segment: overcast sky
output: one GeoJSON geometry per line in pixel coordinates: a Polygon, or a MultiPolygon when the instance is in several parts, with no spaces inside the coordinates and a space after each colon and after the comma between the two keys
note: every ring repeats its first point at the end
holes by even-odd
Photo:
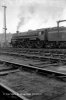
{"type": "MultiPolygon", "coordinates": [[[[16,32],[17,28],[20,31],[26,31],[30,29],[36,29],[46,27],[51,27],[56,26],[56,22],[57,20],[66,19],[66,0],[0,0],[0,33],[3,32],[3,9],[2,5],[4,5],[4,3],[7,7],[7,32],[16,32]]],[[[66,23],[61,24],[64,25],[66,25],[66,23]]]]}

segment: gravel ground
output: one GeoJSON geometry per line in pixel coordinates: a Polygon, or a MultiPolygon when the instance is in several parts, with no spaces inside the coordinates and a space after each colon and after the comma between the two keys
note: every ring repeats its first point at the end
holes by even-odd
{"type": "Polygon", "coordinates": [[[57,98],[65,94],[66,92],[66,84],[65,82],[57,81],[58,80],[48,78],[43,76],[43,77],[38,75],[34,73],[31,73],[19,71],[19,72],[9,74],[5,76],[0,76],[0,82],[2,82],[7,86],[8,86],[12,89],[17,92],[21,95],[23,95],[30,99],[31,100],[57,100],[57,98]]]}

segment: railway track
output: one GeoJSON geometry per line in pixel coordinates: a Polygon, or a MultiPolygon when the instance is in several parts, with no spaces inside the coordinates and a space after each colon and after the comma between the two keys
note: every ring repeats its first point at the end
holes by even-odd
{"type": "Polygon", "coordinates": [[[7,63],[15,65],[20,66],[23,68],[21,69],[36,71],[38,73],[45,74],[43,75],[48,75],[48,77],[50,73],[52,78],[53,74],[55,77],[58,77],[64,80],[66,80],[66,71],[65,67],[66,63],[65,64],[66,59],[62,59],[50,57],[42,56],[31,55],[27,55],[21,54],[23,55],[16,54],[12,53],[14,54],[10,53],[6,53],[6,52],[2,54],[0,54],[0,61],[7,62],[7,63]],[[16,60],[14,57],[18,56],[16,60]],[[7,56],[7,60],[6,58],[7,56]],[[30,58],[30,62],[29,60],[30,58]]]}
{"type": "MultiPolygon", "coordinates": [[[[31,71],[28,72],[21,68],[22,67],[26,67],[23,65],[19,66],[19,63],[17,67],[17,63],[16,65],[15,62],[11,63],[12,62],[3,61],[3,60],[1,61],[0,59],[1,63],[0,68],[1,69],[0,74],[0,94],[2,98],[5,98],[8,100],[12,99],[15,100],[44,100],[42,99],[49,100],[58,100],[54,98],[60,97],[59,98],[65,94],[66,93],[65,88],[66,88],[66,84],[63,82],[60,83],[59,81],[50,79],[43,76],[43,77],[34,73],[29,72],[31,71]],[[9,72],[12,71],[11,68],[12,70],[14,67],[14,71],[13,72],[9,72]],[[7,70],[7,74],[6,72],[7,70]],[[2,72],[2,76],[1,74],[2,72]],[[51,89],[50,87],[51,85],[51,89]]],[[[2,99],[4,100],[6,99],[2,99]]]]}
{"type": "Polygon", "coordinates": [[[52,60],[56,62],[64,62],[65,64],[66,59],[66,55],[62,54],[55,54],[51,55],[50,53],[45,53],[44,55],[40,55],[30,54],[19,53],[9,52],[0,52],[0,55],[9,55],[23,57],[33,59],[38,59],[42,61],[47,60],[45,59],[49,60],[53,61],[52,60]]]}
{"type": "Polygon", "coordinates": [[[12,53],[17,54],[15,53],[22,54],[31,54],[32,55],[33,54],[42,56],[43,55],[48,56],[52,55],[50,56],[61,56],[62,57],[66,55],[66,49],[33,49],[19,48],[0,48],[0,52],[3,53],[1,52],[5,53],[4,52],[12,53]]]}
{"type": "MultiPolygon", "coordinates": [[[[3,100],[29,100],[23,96],[20,96],[20,94],[16,92],[12,89],[5,85],[1,82],[1,78],[0,81],[0,99],[3,100]]],[[[3,63],[5,62],[0,61],[0,78],[9,74],[13,74],[14,73],[19,72],[19,69],[16,68],[10,65],[9,67],[9,64],[3,63]]]]}
{"type": "Polygon", "coordinates": [[[38,53],[36,54],[41,53],[51,53],[49,52],[54,53],[63,53],[61,54],[66,53],[66,49],[36,49],[24,48],[0,48],[0,51],[4,52],[2,51],[13,52],[24,53],[28,52],[29,53],[38,53]]]}
{"type": "MultiPolygon", "coordinates": [[[[0,70],[0,83],[3,83],[1,84],[0,84],[2,91],[1,90],[2,97],[4,92],[4,95],[7,90],[9,92],[7,93],[12,93],[12,88],[11,90],[12,87],[14,92],[13,93],[15,96],[6,96],[6,98],[9,98],[10,97],[11,99],[16,98],[16,100],[25,100],[27,99],[32,100],[36,100],[38,99],[34,99],[38,97],[38,96],[42,98],[43,94],[42,96],[41,92],[37,93],[31,94],[31,92],[24,93],[27,91],[20,90],[16,92],[14,90],[15,87],[15,90],[19,90],[16,88],[18,88],[23,84],[24,86],[24,83],[20,83],[21,78],[19,78],[17,78],[18,76],[22,77],[21,76],[21,74],[20,74],[21,72],[23,77],[24,73],[30,77],[31,75],[32,77],[30,79],[33,77],[32,75],[34,75],[35,78],[37,75],[43,80],[44,77],[46,76],[51,79],[58,79],[54,81],[57,81],[59,79],[65,81],[66,81],[66,67],[65,69],[66,62],[65,64],[66,60],[65,55],[63,54],[56,54],[58,53],[51,55],[51,53],[48,53],[44,52],[46,53],[42,55],[30,54],[19,53],[15,52],[17,53],[12,52],[8,51],[10,52],[3,52],[5,51],[1,52],[0,50],[0,62],[4,64],[2,65],[6,65],[6,69],[5,66],[3,69],[3,66],[0,70]],[[16,83],[14,82],[11,86],[11,82],[12,81],[12,82],[15,81],[15,79],[20,80],[19,81],[20,84],[18,84],[15,86],[16,83]],[[19,95],[19,96],[14,93],[20,94],[19,93],[23,94],[21,95],[19,95]],[[15,78],[13,79],[12,79],[13,77],[14,75],[16,78],[15,78]],[[11,81],[9,82],[8,79],[11,81]],[[40,74],[41,76],[39,76],[40,74]],[[27,74],[28,73],[30,74],[27,74]],[[36,76],[35,75],[36,73],[36,76]],[[35,98],[34,97],[35,95],[35,98]]],[[[47,95],[44,95],[44,98],[47,98],[44,100],[51,100],[51,98],[55,98],[58,95],[56,94],[54,95],[56,96],[51,97],[53,96],[49,96],[49,99],[47,95]]],[[[61,80],[61,82],[64,89],[66,87],[65,82],[64,84],[61,80]]],[[[65,92],[64,90],[62,93],[58,94],[59,95],[63,95],[65,92]]],[[[28,90],[30,91],[34,89],[29,90],[31,89],[27,89],[28,92],[28,90]]],[[[28,84],[29,83],[31,82],[29,82],[27,83],[25,84],[28,84]]],[[[43,100],[44,99],[40,99],[38,100],[43,100]]],[[[26,85],[24,88],[27,87],[26,85]]],[[[59,83],[60,85],[60,80],[59,83]]],[[[31,83],[32,84],[33,84],[35,83],[31,83]]],[[[45,90],[40,90],[43,91],[45,90]]],[[[54,82],[53,84],[55,84],[54,82]]],[[[23,87],[22,88],[23,90],[23,87]]]]}

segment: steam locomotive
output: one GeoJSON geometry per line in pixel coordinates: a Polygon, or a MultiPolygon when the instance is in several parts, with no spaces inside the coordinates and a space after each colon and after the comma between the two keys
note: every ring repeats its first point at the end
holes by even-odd
{"type": "Polygon", "coordinates": [[[26,32],[18,32],[15,34],[13,34],[11,41],[11,43],[12,47],[25,48],[66,48],[66,27],[59,27],[59,29],[56,27],[52,27],[54,28],[46,28],[34,30],[30,30],[26,32]]]}

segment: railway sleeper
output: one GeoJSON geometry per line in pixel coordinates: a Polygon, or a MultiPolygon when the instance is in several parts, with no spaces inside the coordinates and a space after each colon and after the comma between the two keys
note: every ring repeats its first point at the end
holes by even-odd
{"type": "Polygon", "coordinates": [[[43,75],[44,75],[50,78],[54,78],[55,74],[52,72],[45,70],[47,71],[40,70],[42,71],[38,70],[38,74],[43,75]]]}
{"type": "Polygon", "coordinates": [[[62,81],[66,82],[66,75],[58,75],[57,78],[62,81]]]}
{"type": "Polygon", "coordinates": [[[11,67],[12,69],[16,69],[19,68],[20,65],[19,65],[12,63],[8,62],[4,62],[4,65],[11,67]]]}
{"type": "Polygon", "coordinates": [[[2,61],[0,61],[0,64],[4,64],[4,62],[2,61]]]}
{"type": "Polygon", "coordinates": [[[39,74],[43,76],[44,75],[50,78],[60,79],[58,80],[66,82],[66,75],[60,74],[62,73],[57,73],[49,71],[45,70],[47,71],[40,70],[42,71],[38,70],[38,74],[39,74]]]}
{"type": "Polygon", "coordinates": [[[23,70],[26,71],[33,73],[37,73],[38,71],[39,70],[31,67],[30,69],[30,67],[22,66],[20,68],[23,72],[23,70]]]}

